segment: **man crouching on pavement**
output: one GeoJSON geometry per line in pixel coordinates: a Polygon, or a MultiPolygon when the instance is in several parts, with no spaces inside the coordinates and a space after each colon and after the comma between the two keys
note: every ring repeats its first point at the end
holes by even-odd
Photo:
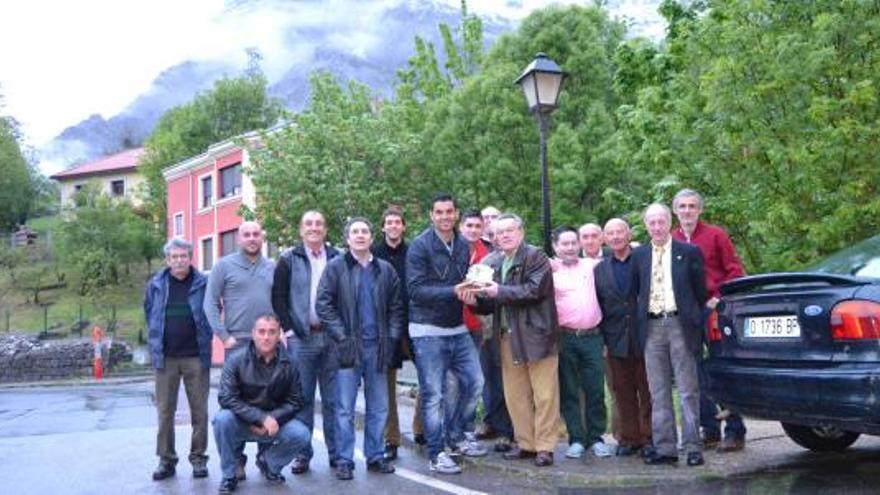
{"type": "Polygon", "coordinates": [[[256,319],[252,332],[252,340],[246,351],[228,355],[223,369],[218,399],[221,408],[212,420],[216,444],[219,452],[223,479],[218,493],[231,493],[236,489],[239,479],[235,476],[236,464],[242,452],[245,442],[252,441],[269,445],[257,457],[256,465],[270,484],[282,484],[286,479],[280,474],[281,468],[292,460],[296,452],[310,442],[309,429],[293,416],[304,406],[300,378],[285,349],[279,346],[281,334],[279,321],[274,314],[263,314],[256,319]]]}

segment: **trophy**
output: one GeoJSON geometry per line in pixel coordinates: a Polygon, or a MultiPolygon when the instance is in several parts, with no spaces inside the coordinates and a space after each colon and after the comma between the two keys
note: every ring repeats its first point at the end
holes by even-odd
{"type": "Polygon", "coordinates": [[[470,266],[466,275],[466,281],[470,283],[474,288],[484,287],[490,284],[493,280],[494,270],[489,266],[481,264],[475,264],[470,266]]]}

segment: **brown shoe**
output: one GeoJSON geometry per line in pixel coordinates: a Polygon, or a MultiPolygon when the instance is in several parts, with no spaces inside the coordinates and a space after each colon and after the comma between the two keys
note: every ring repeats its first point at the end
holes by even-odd
{"type": "Polygon", "coordinates": [[[725,437],[720,443],[717,448],[717,452],[731,452],[743,450],[745,445],[745,442],[743,438],[733,437],[725,437]]]}
{"type": "Polygon", "coordinates": [[[523,450],[517,447],[503,454],[503,458],[507,460],[515,460],[531,458],[535,458],[537,454],[536,452],[532,451],[523,450]]]}
{"type": "Polygon", "coordinates": [[[534,462],[535,466],[542,467],[550,466],[554,463],[553,457],[553,453],[548,451],[539,451],[536,455],[534,462]]]}

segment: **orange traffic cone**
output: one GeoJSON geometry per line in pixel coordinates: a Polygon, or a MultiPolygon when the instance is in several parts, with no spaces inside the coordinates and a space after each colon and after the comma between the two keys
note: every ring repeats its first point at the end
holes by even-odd
{"type": "Polygon", "coordinates": [[[93,375],[96,380],[100,381],[103,377],[102,341],[104,332],[99,326],[95,326],[92,333],[92,337],[94,348],[94,354],[93,375]]]}

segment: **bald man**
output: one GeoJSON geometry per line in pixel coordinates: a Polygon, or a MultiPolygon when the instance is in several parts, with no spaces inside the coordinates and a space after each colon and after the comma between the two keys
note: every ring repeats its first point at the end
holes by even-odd
{"type": "Polygon", "coordinates": [[[237,251],[220,259],[211,270],[204,305],[205,312],[213,332],[223,343],[226,349],[238,348],[249,343],[254,322],[259,315],[273,312],[271,297],[274,269],[274,262],[264,257],[262,253],[264,234],[262,226],[258,222],[249,221],[241,224],[236,235],[237,251]],[[224,316],[221,320],[221,307],[224,316]]]}
{"type": "Polygon", "coordinates": [[[617,456],[629,456],[638,453],[645,455],[650,454],[651,434],[651,405],[644,358],[644,349],[637,337],[635,312],[636,294],[633,273],[631,231],[627,222],[619,218],[611,218],[604,227],[604,238],[612,253],[595,267],[596,292],[603,316],[600,326],[607,350],[607,374],[614,399],[613,433],[618,441],[617,456]]]}

